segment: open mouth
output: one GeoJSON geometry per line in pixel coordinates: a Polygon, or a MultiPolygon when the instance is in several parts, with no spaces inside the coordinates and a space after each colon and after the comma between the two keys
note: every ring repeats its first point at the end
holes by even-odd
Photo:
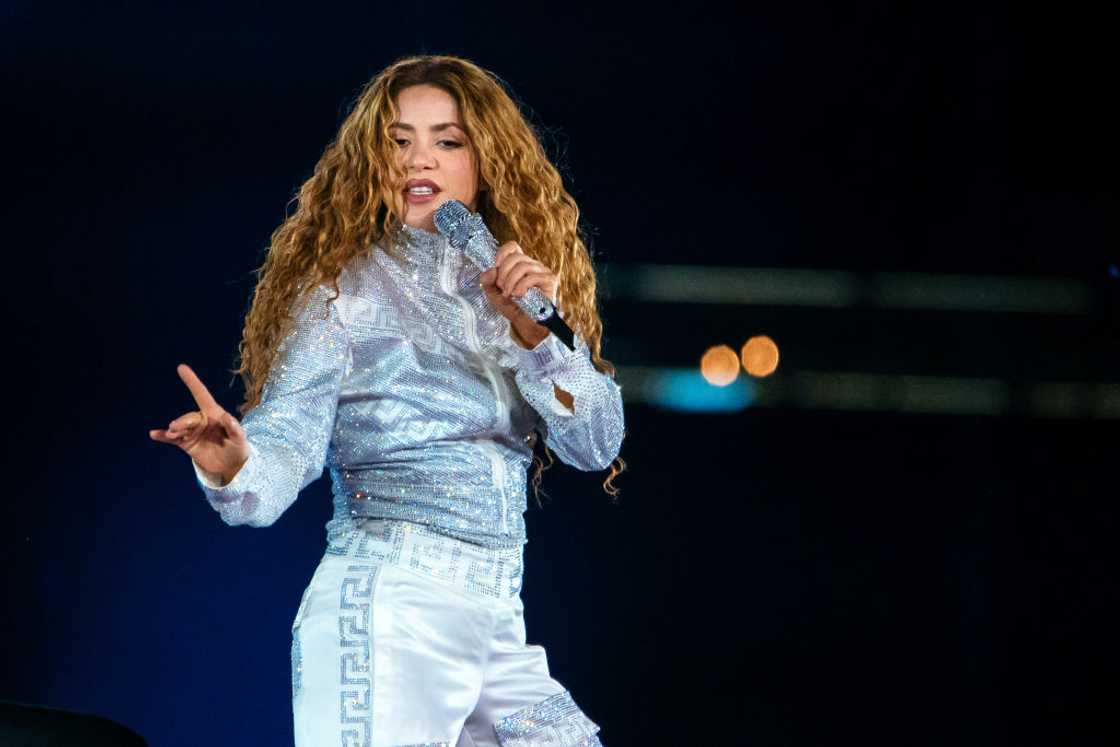
{"type": "Polygon", "coordinates": [[[406,182],[404,189],[406,200],[408,204],[422,204],[432,202],[441,190],[434,182],[428,179],[411,179],[406,182]]]}
{"type": "Polygon", "coordinates": [[[405,191],[407,204],[422,204],[434,201],[435,198],[439,191],[428,188],[411,188],[405,191]]]}

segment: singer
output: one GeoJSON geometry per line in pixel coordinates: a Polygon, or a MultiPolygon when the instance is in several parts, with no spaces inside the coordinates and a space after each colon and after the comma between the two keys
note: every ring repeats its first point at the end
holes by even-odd
{"type": "Polygon", "coordinates": [[[627,466],[618,456],[625,430],[622,401],[612,365],[600,355],[601,328],[592,261],[578,224],[579,210],[510,93],[497,76],[460,57],[428,55],[400,58],[369,81],[299,193],[297,210],[274,231],[244,325],[237,370],[246,385],[240,420],[221,407],[188,365],[177,369],[198,407],[149,434],[188,453],[203,496],[228,525],[272,525],[305,487],[330,469],[334,512],[326,527],[326,548],[294,615],[291,652],[294,729],[296,745],[505,745],[600,745],[599,729],[549,671],[545,649],[527,643],[521,596],[528,468],[535,495],[545,466],[535,447],[582,471],[611,469],[602,488],[615,496],[614,478],[627,466]],[[454,247],[432,222],[437,207],[455,199],[482,220],[498,247],[485,271],[454,247]],[[523,311],[518,302],[531,287],[547,296],[574,335],[574,349],[523,311]]]}

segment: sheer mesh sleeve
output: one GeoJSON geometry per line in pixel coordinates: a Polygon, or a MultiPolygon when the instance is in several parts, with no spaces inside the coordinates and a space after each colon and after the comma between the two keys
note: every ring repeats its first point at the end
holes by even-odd
{"type": "Polygon", "coordinates": [[[551,333],[532,350],[516,345],[521,364],[516,374],[516,383],[524,398],[541,416],[545,425],[544,434],[545,442],[565,463],[584,471],[607,469],[618,453],[625,434],[624,417],[620,387],[611,378],[594,367],[586,343],[579,334],[575,334],[576,350],[570,350],[555,334],[551,333]],[[554,384],[572,395],[574,412],[563,405],[555,395],[554,384]]]}
{"type": "Polygon", "coordinates": [[[242,421],[250,446],[250,457],[229,484],[220,487],[209,481],[193,461],[197,481],[208,501],[228,525],[270,526],[295,500],[301,490],[321,476],[333,428],[341,384],[352,361],[348,335],[334,303],[324,304],[333,294],[332,287],[324,285],[316,288],[297,312],[288,333],[282,340],[263,389],[260,403],[246,414],[242,421]]]}

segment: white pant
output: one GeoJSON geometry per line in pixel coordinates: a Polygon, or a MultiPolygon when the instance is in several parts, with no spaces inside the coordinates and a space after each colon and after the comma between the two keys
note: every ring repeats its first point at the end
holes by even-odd
{"type": "Polygon", "coordinates": [[[544,648],[527,644],[520,590],[523,548],[493,550],[442,535],[416,523],[396,520],[370,520],[360,529],[330,545],[307,588],[293,624],[292,664],[295,743],[298,747],[351,746],[386,747],[535,747],[600,746],[598,726],[582,713],[564,687],[550,676],[544,648]]]}

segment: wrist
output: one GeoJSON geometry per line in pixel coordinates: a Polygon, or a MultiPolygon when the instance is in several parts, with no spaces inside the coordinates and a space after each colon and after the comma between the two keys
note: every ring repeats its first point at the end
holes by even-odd
{"type": "Polygon", "coordinates": [[[212,488],[223,488],[231,484],[246,466],[250,458],[246,457],[235,468],[217,472],[212,472],[203,468],[192,458],[195,469],[199,476],[212,488]]]}
{"type": "Polygon", "coordinates": [[[208,481],[218,487],[224,487],[232,481],[232,477],[220,472],[212,472],[204,469],[200,466],[198,466],[199,473],[208,481]]]}
{"type": "Polygon", "coordinates": [[[549,330],[545,327],[535,322],[530,321],[527,323],[511,324],[511,333],[515,341],[521,346],[527,349],[532,349],[536,347],[549,335],[549,330]]]}

